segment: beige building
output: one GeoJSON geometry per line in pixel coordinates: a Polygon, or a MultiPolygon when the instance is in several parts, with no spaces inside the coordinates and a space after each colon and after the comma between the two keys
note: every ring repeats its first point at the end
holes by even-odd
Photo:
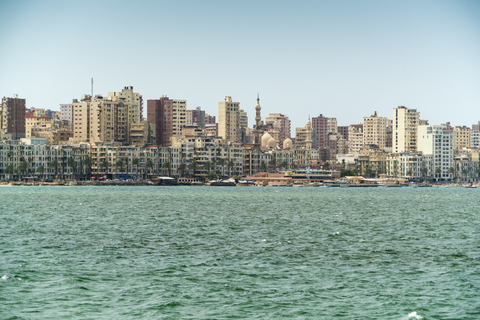
{"type": "Polygon", "coordinates": [[[281,146],[287,138],[289,139],[291,135],[291,120],[286,116],[280,113],[270,113],[266,120],[265,119],[266,124],[275,123],[273,122],[277,121],[279,125],[279,142],[281,146]]]}
{"type": "Polygon", "coordinates": [[[182,129],[186,124],[186,108],[187,104],[186,100],[180,100],[174,99],[173,101],[172,112],[172,124],[173,136],[176,137],[180,137],[182,133],[182,129]]]}
{"type": "Polygon", "coordinates": [[[363,146],[363,124],[357,124],[355,125],[350,125],[348,128],[348,153],[353,154],[358,154],[360,150],[363,146]]]}
{"type": "Polygon", "coordinates": [[[376,110],[371,117],[364,117],[363,124],[363,142],[364,146],[371,145],[376,145],[379,149],[383,150],[386,148],[387,138],[387,117],[378,117],[376,110]]]}
{"type": "Polygon", "coordinates": [[[240,115],[239,120],[239,124],[240,128],[247,128],[248,126],[248,119],[247,112],[242,109],[239,109],[240,115]]]}
{"type": "Polygon", "coordinates": [[[133,92],[133,87],[126,87],[120,92],[110,92],[107,98],[100,95],[93,97],[89,95],[83,95],[80,103],[75,100],[72,104],[73,111],[72,120],[72,129],[75,142],[106,143],[111,143],[115,142],[123,144],[130,144],[133,138],[130,134],[131,125],[142,123],[142,96],[133,92]]]}
{"type": "Polygon", "coordinates": [[[312,128],[310,118],[309,118],[305,127],[301,128],[296,128],[295,147],[295,148],[299,149],[300,148],[306,149],[308,150],[312,148],[312,128]]]}
{"type": "Polygon", "coordinates": [[[48,117],[42,116],[38,117],[30,115],[27,115],[25,121],[26,137],[28,138],[32,137],[32,129],[33,127],[37,127],[41,128],[48,129],[52,128],[54,124],[54,121],[52,117],[48,117]]]}
{"type": "Polygon", "coordinates": [[[240,115],[239,102],[233,102],[231,97],[226,96],[224,102],[218,102],[218,136],[226,140],[240,142],[241,138],[240,121],[240,115]]]}
{"type": "Polygon", "coordinates": [[[403,106],[399,106],[398,108],[393,109],[392,134],[392,152],[396,153],[411,152],[417,152],[417,130],[419,123],[419,112],[415,109],[409,109],[403,106]]]}
{"type": "Polygon", "coordinates": [[[454,150],[462,150],[462,149],[470,147],[471,139],[471,129],[465,126],[454,126],[453,130],[454,136],[454,150]]]}

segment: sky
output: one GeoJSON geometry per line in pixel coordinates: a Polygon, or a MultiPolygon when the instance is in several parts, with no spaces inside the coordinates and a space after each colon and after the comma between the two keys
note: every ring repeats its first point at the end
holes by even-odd
{"type": "Polygon", "coordinates": [[[351,1],[347,0],[329,1],[208,1],[121,1],[53,1],[1,0],[0,9],[0,96],[25,98],[28,107],[60,109],[60,104],[69,103],[91,92],[91,79],[94,79],[94,94],[105,95],[131,85],[143,98],[146,117],[146,101],[166,95],[173,99],[187,99],[187,109],[200,107],[211,115],[218,115],[218,103],[230,95],[248,114],[250,127],[254,123],[256,99],[259,93],[263,119],[270,113],[283,113],[292,120],[292,136],[296,127],[303,127],[309,118],[321,115],[337,118],[338,125],[356,124],[377,111],[378,116],[392,118],[392,110],[398,106],[415,109],[432,124],[471,125],[480,121],[480,0],[351,1]]]}

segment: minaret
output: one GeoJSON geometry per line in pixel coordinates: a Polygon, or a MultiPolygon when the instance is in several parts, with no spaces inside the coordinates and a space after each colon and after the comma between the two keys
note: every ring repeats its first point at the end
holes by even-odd
{"type": "Polygon", "coordinates": [[[306,129],[305,147],[307,149],[311,149],[312,145],[312,129],[311,124],[310,117],[309,115],[308,121],[305,127],[306,129]]]}
{"type": "Polygon", "coordinates": [[[256,112],[255,123],[254,136],[255,134],[255,140],[254,142],[256,146],[260,147],[261,143],[261,136],[263,131],[261,127],[261,113],[260,115],[261,109],[259,101],[259,96],[257,93],[257,103],[255,108],[256,112]]]}

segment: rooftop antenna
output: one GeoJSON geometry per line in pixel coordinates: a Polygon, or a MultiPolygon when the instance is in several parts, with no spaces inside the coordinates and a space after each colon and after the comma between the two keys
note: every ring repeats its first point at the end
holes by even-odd
{"type": "Polygon", "coordinates": [[[94,82],[92,77],[91,82],[91,95],[93,98],[93,84],[94,82]]]}

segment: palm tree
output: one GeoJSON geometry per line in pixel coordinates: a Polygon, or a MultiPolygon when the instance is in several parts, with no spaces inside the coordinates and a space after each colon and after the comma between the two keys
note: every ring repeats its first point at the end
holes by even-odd
{"type": "Polygon", "coordinates": [[[29,166],[29,163],[26,161],[22,161],[19,165],[18,169],[21,173],[22,176],[24,176],[29,166]]]}
{"type": "Polygon", "coordinates": [[[87,169],[88,176],[91,178],[92,168],[93,162],[92,158],[87,156],[83,161],[82,163],[87,169]]]}
{"type": "Polygon", "coordinates": [[[275,167],[277,164],[277,162],[275,158],[271,159],[269,162],[269,166],[272,166],[272,168],[276,168],[275,167]]]}
{"type": "Polygon", "coordinates": [[[75,171],[76,163],[74,159],[75,158],[70,158],[67,160],[67,164],[72,170],[72,175],[73,175],[75,171]]]}
{"type": "Polygon", "coordinates": [[[210,161],[206,161],[203,166],[208,172],[209,174],[210,172],[210,168],[211,170],[212,165],[210,161]]]}
{"type": "Polygon", "coordinates": [[[187,169],[187,167],[185,163],[183,163],[179,165],[178,170],[181,174],[181,176],[183,176],[187,169]]]}
{"type": "Polygon", "coordinates": [[[138,166],[140,162],[141,161],[137,158],[134,158],[132,161],[132,165],[136,166],[136,171],[137,181],[138,179],[138,166]]]}
{"type": "Polygon", "coordinates": [[[228,161],[227,166],[229,169],[229,175],[232,176],[232,172],[231,174],[232,169],[235,165],[233,160],[231,159],[232,160],[228,161]]]}
{"type": "Polygon", "coordinates": [[[437,184],[439,179],[438,174],[439,176],[442,172],[441,168],[437,167],[435,170],[435,174],[437,175],[437,184]]]}
{"type": "Polygon", "coordinates": [[[410,168],[406,173],[407,177],[409,177],[413,175],[413,172],[410,168]]]}
{"type": "Polygon", "coordinates": [[[13,174],[15,170],[14,166],[13,164],[10,164],[6,167],[5,171],[8,173],[13,175],[13,174]]]}
{"type": "Polygon", "coordinates": [[[330,167],[330,163],[328,162],[326,162],[323,164],[323,168],[326,170],[328,170],[330,167]]]}
{"type": "Polygon", "coordinates": [[[450,175],[451,173],[453,178],[451,179],[453,180],[454,177],[455,178],[454,174],[455,172],[455,168],[454,167],[450,167],[448,170],[448,172],[450,175]]]}
{"type": "Polygon", "coordinates": [[[217,162],[216,158],[213,158],[212,161],[212,166],[215,172],[217,172],[216,168],[217,162]]]}
{"type": "Polygon", "coordinates": [[[281,168],[286,169],[288,168],[288,162],[285,160],[281,162],[280,165],[281,168]]]}
{"type": "Polygon", "coordinates": [[[266,172],[267,170],[267,164],[266,166],[265,162],[262,161],[259,168],[261,172],[266,172]]]}
{"type": "Polygon", "coordinates": [[[193,177],[195,177],[196,173],[196,171],[198,164],[196,160],[194,159],[192,159],[192,160],[188,167],[193,171],[193,177]]]}
{"type": "Polygon", "coordinates": [[[425,181],[425,178],[428,172],[428,169],[425,167],[424,166],[421,170],[422,177],[424,178],[425,181]]]}
{"type": "Polygon", "coordinates": [[[224,158],[221,158],[217,159],[217,163],[221,168],[222,166],[222,176],[224,176],[224,168],[225,160],[224,158]]]}
{"type": "Polygon", "coordinates": [[[58,169],[59,163],[57,159],[52,160],[49,164],[49,168],[51,169],[54,168],[55,170],[55,178],[57,178],[58,169]]]}
{"type": "Polygon", "coordinates": [[[123,165],[124,167],[125,163],[123,159],[121,159],[117,161],[115,165],[117,167],[115,168],[120,168],[120,174],[123,170],[123,165]]]}
{"type": "MultiPolygon", "coordinates": [[[[464,169],[460,172],[462,172],[462,177],[467,177],[467,172],[468,174],[467,170],[464,169]]],[[[468,183],[468,178],[467,181],[468,183]]]]}
{"type": "Polygon", "coordinates": [[[166,162],[164,163],[163,163],[162,167],[168,169],[168,174],[169,178],[171,176],[171,172],[170,171],[172,166],[170,162],[166,162]]]}
{"type": "Polygon", "coordinates": [[[110,164],[109,163],[107,160],[103,160],[100,164],[99,167],[104,169],[104,174],[106,177],[108,169],[108,168],[110,164]]]}
{"type": "Polygon", "coordinates": [[[154,164],[152,160],[150,159],[148,159],[145,165],[147,169],[148,167],[149,169],[150,176],[152,174],[151,171],[151,170],[154,166],[154,164]]]}
{"type": "Polygon", "coordinates": [[[42,166],[40,166],[36,168],[36,173],[37,171],[40,175],[44,175],[43,174],[45,170],[46,169],[42,166]]]}

